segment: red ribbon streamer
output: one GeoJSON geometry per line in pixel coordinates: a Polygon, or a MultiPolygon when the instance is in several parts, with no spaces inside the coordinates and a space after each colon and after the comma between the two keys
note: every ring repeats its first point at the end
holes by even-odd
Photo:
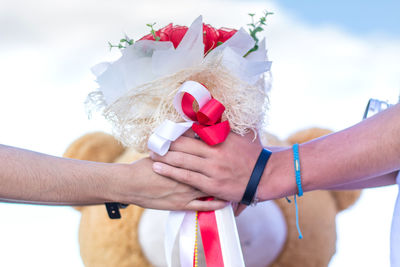
{"type": "Polygon", "coordinates": [[[219,236],[216,219],[214,211],[209,211],[205,212],[198,212],[198,221],[204,250],[206,262],[207,267],[223,267],[224,265],[222,253],[219,236]]]}
{"type": "MultiPolygon", "coordinates": [[[[221,122],[222,115],[225,109],[224,105],[215,99],[212,99],[208,102],[196,113],[193,108],[194,97],[188,93],[185,93],[182,98],[181,106],[185,115],[195,122],[192,126],[193,131],[204,141],[211,146],[221,143],[226,139],[230,131],[229,121],[225,121],[221,122]]],[[[208,211],[206,212],[198,212],[198,221],[203,245],[207,267],[223,267],[224,265],[217,223],[214,211],[208,211]]],[[[205,200],[211,200],[214,198],[208,198],[205,200]]]]}

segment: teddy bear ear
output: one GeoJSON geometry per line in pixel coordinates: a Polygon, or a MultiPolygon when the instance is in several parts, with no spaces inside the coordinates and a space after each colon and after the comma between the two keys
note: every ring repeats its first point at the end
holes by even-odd
{"type": "Polygon", "coordinates": [[[289,144],[285,141],[280,140],[278,137],[266,131],[261,131],[260,134],[260,139],[263,146],[288,146],[291,144],[289,144]]]}
{"type": "MultiPolygon", "coordinates": [[[[125,148],[112,136],[108,134],[100,132],[93,132],[95,133],[90,133],[83,136],[74,141],[67,149],[63,155],[63,157],[84,160],[102,162],[112,162],[124,152],[125,148]]],[[[82,211],[83,207],[76,206],[75,209],[82,211]]]]}
{"type": "Polygon", "coordinates": [[[296,143],[303,143],[322,136],[332,133],[334,131],[327,129],[315,127],[311,128],[307,129],[301,130],[289,136],[286,141],[290,144],[292,145],[296,143]]]}
{"type": "Polygon", "coordinates": [[[108,134],[100,132],[93,132],[95,133],[90,133],[83,136],[74,141],[67,149],[62,157],[84,160],[102,162],[112,162],[124,152],[125,148],[112,136],[108,134]]]}

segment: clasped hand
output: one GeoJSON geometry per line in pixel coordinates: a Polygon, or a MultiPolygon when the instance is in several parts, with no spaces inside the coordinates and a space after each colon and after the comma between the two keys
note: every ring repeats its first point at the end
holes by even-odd
{"type": "MultiPolygon", "coordinates": [[[[226,201],[230,201],[234,203],[240,202],[242,198],[254,165],[262,148],[259,138],[254,138],[254,133],[248,133],[244,138],[234,133],[230,133],[224,142],[213,147],[209,146],[202,141],[193,138],[193,132],[190,132],[173,142],[168,153],[164,156],[160,156],[152,152],[150,157],[154,160],[153,169],[158,174],[169,177],[177,181],[191,186],[209,195],[226,201]]],[[[237,213],[244,208],[236,205],[234,207],[237,213]]]]}

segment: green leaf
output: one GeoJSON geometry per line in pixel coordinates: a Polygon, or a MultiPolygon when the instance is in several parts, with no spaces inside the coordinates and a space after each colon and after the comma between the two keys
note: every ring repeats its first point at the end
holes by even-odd
{"type": "Polygon", "coordinates": [[[247,14],[251,17],[251,23],[247,24],[247,26],[251,26],[249,28],[249,33],[255,42],[255,44],[253,48],[248,51],[244,57],[245,57],[252,52],[256,51],[258,49],[258,45],[259,39],[257,36],[257,33],[264,31],[263,25],[264,27],[266,24],[267,16],[274,14],[272,12],[264,11],[264,12],[263,16],[260,17],[256,23],[254,20],[255,13],[251,13],[247,14]]]}

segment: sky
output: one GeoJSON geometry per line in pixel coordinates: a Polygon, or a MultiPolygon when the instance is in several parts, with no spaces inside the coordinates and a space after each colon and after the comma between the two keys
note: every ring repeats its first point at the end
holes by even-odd
{"type": "Polygon", "coordinates": [[[334,25],[351,34],[359,36],[372,34],[392,36],[393,35],[400,36],[400,22],[399,18],[400,2],[395,0],[383,0],[379,1],[365,0],[356,0],[348,1],[344,0],[326,1],[300,0],[302,1],[280,0],[278,2],[280,6],[293,15],[312,26],[320,24],[329,24],[334,25]]]}
{"type": "MultiPolygon", "coordinates": [[[[394,1],[323,1],[267,1],[181,1],[177,0],[167,1],[156,0],[143,2],[122,0],[55,1],[47,0],[0,0],[0,121],[3,126],[0,132],[1,143],[59,156],[73,140],[86,133],[98,130],[110,131],[108,124],[97,114],[89,121],[83,104],[87,94],[97,87],[89,68],[102,61],[117,59],[118,51],[108,51],[107,41],[116,42],[126,33],[133,38],[139,38],[147,33],[146,23],[155,22],[161,26],[171,22],[187,26],[201,13],[206,22],[218,27],[240,28],[248,23],[247,13],[252,12],[259,14],[266,9],[274,12],[263,34],[266,38],[269,58],[272,62],[273,85],[270,96],[271,104],[267,117],[267,130],[283,139],[295,131],[313,126],[328,128],[337,131],[350,126],[360,121],[369,98],[376,98],[396,103],[400,90],[400,21],[394,17],[400,5],[394,1]]],[[[50,207],[10,204],[0,204],[0,212],[4,215],[0,223],[0,266],[81,266],[77,237],[79,213],[68,207],[50,207]]],[[[397,188],[393,187],[365,190],[357,204],[337,217],[338,229],[337,253],[329,266],[389,266],[388,256],[390,224],[397,188]]]]}

